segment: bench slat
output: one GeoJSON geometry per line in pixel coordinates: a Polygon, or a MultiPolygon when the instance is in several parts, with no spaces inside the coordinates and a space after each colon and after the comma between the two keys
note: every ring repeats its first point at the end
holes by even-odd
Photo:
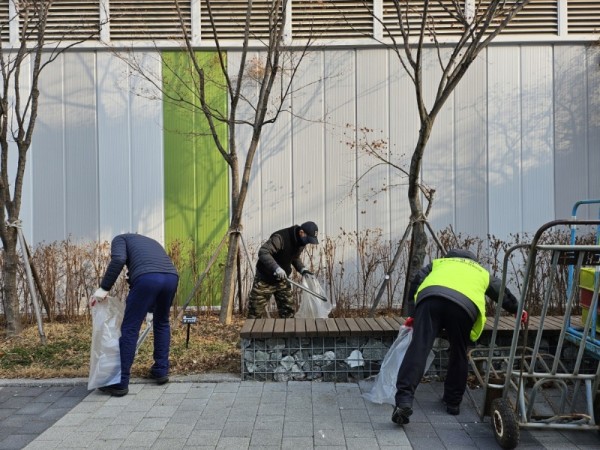
{"type": "Polygon", "coordinates": [[[296,334],[296,320],[301,320],[299,319],[287,318],[285,319],[284,328],[284,333],[289,334],[296,334]]]}
{"type": "Polygon", "coordinates": [[[397,333],[400,328],[401,325],[400,324],[397,320],[392,317],[382,317],[382,319],[388,323],[390,327],[397,331],[395,332],[397,333]]]}
{"type": "Polygon", "coordinates": [[[398,330],[393,327],[382,317],[377,317],[375,319],[381,328],[386,334],[390,334],[395,335],[397,334],[398,330]]]}
{"type": "Polygon", "coordinates": [[[351,318],[345,318],[346,322],[348,326],[349,330],[351,336],[356,336],[360,335],[361,330],[355,319],[351,318]]]}
{"type": "Polygon", "coordinates": [[[339,330],[337,326],[336,320],[332,318],[326,318],[325,321],[327,327],[328,333],[328,335],[337,336],[339,335],[339,330]]]}
{"type": "Polygon", "coordinates": [[[308,319],[289,319],[294,321],[295,323],[295,332],[296,336],[301,337],[305,337],[306,335],[306,323],[308,319]]]}
{"type": "Polygon", "coordinates": [[[264,320],[262,330],[259,335],[260,337],[265,338],[272,337],[275,324],[275,319],[271,318],[262,319],[264,320]]]}
{"type": "Polygon", "coordinates": [[[246,319],[240,331],[240,337],[244,339],[246,338],[250,338],[252,335],[252,329],[255,323],[255,319],[246,319]]]}
{"type": "Polygon", "coordinates": [[[305,326],[306,324],[306,336],[309,337],[315,337],[318,335],[316,326],[315,319],[306,319],[305,326]]]}
{"type": "Polygon", "coordinates": [[[337,325],[338,329],[340,335],[349,335],[350,333],[350,329],[345,319],[343,318],[336,318],[334,319],[337,325]]]}
{"type": "Polygon", "coordinates": [[[359,335],[364,336],[372,335],[373,331],[365,319],[366,318],[356,318],[356,321],[360,328],[360,332],[359,335]]]}
{"type": "Polygon", "coordinates": [[[328,336],[328,332],[327,327],[326,320],[322,318],[318,318],[314,320],[316,325],[317,331],[317,335],[320,336],[324,337],[328,336]]]}
{"type": "Polygon", "coordinates": [[[278,337],[285,336],[285,323],[286,319],[282,320],[275,320],[275,322],[273,328],[273,332],[272,336],[274,337],[278,337]]]}
{"type": "Polygon", "coordinates": [[[368,326],[372,329],[373,333],[374,334],[379,335],[383,334],[383,330],[382,328],[377,321],[373,318],[365,318],[365,320],[368,326]]]}

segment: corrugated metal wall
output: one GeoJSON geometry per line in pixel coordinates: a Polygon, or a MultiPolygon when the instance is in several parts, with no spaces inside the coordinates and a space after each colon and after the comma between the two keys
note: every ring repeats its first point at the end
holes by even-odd
{"type": "MultiPolygon", "coordinates": [[[[423,181],[437,189],[431,221],[436,230],[451,224],[456,231],[484,237],[489,233],[502,237],[515,232],[532,231],[550,219],[569,216],[572,204],[578,199],[600,197],[600,180],[597,173],[600,162],[600,73],[596,50],[586,45],[564,44],[508,45],[495,45],[480,56],[440,113],[424,159],[423,181]]],[[[276,229],[311,219],[320,225],[322,235],[335,236],[341,232],[380,228],[386,237],[399,238],[408,222],[405,179],[387,167],[378,168],[355,185],[358,176],[371,164],[346,142],[363,140],[360,129],[369,128],[368,139],[382,138],[389,142],[389,151],[407,164],[419,130],[411,82],[392,53],[383,49],[328,49],[313,52],[294,82],[294,94],[289,104],[295,115],[284,114],[265,130],[253,174],[246,206],[244,236],[248,242],[260,242],[276,229]],[[400,185],[374,198],[370,194],[386,184],[400,185]]],[[[164,241],[172,203],[183,200],[192,212],[191,221],[203,217],[202,201],[164,190],[165,177],[178,175],[163,162],[163,145],[170,145],[169,127],[163,127],[164,102],[159,95],[139,95],[152,88],[130,73],[124,63],[107,51],[68,52],[44,70],[40,113],[30,160],[23,217],[30,242],[61,240],[69,236],[86,239],[105,239],[124,230],[140,231],[164,241]]],[[[436,86],[433,54],[428,54],[424,83],[436,86]]],[[[160,76],[161,68],[155,53],[139,54],[143,62],[160,76]]],[[[240,127],[238,142],[242,153],[252,130],[240,127]]],[[[230,68],[236,73],[239,53],[229,52],[230,68]]],[[[219,231],[223,222],[218,221],[206,228],[219,231]]],[[[227,200],[219,187],[219,202],[227,200]]]]}

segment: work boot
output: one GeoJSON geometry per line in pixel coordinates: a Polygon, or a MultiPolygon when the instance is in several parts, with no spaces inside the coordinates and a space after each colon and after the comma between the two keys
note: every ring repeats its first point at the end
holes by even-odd
{"type": "Polygon", "coordinates": [[[399,406],[395,406],[392,416],[391,420],[395,423],[401,425],[408,424],[410,420],[409,419],[413,412],[412,407],[408,405],[403,405],[399,406]]]}
{"type": "Polygon", "coordinates": [[[121,397],[127,394],[128,394],[128,389],[127,387],[123,388],[118,384],[114,384],[112,385],[101,387],[98,389],[103,392],[104,392],[116,397],[121,397]]]}
{"type": "Polygon", "coordinates": [[[442,399],[442,403],[446,406],[446,410],[448,414],[453,415],[459,415],[460,413],[460,405],[458,404],[451,404],[442,399]]]}
{"type": "Polygon", "coordinates": [[[154,373],[150,372],[148,376],[148,378],[156,382],[157,385],[161,385],[165,384],[169,382],[169,378],[168,375],[160,376],[155,375],[154,373]]]}

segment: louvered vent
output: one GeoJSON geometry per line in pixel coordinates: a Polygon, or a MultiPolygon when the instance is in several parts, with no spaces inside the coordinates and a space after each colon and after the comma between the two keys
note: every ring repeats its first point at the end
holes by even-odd
{"type": "Polygon", "coordinates": [[[4,42],[8,42],[9,38],[9,8],[8,1],[2,1],[0,4],[0,39],[4,42]]]}
{"type": "Polygon", "coordinates": [[[179,0],[180,15],[177,11],[174,0],[110,0],[110,34],[111,40],[158,40],[183,39],[180,17],[182,18],[189,37],[191,34],[191,0],[179,0]]]}
{"type": "MultiPolygon", "coordinates": [[[[538,0],[532,0],[520,13],[516,15],[503,32],[505,34],[558,34],[558,21],[557,0],[548,1],[538,0]]],[[[429,8],[429,15],[428,26],[434,31],[437,36],[445,36],[460,35],[463,29],[461,24],[449,13],[456,11],[453,0],[431,1],[429,8]]],[[[408,25],[411,35],[418,35],[423,13],[423,1],[411,0],[402,0],[401,5],[401,14],[408,17],[408,25]]],[[[383,0],[383,21],[385,29],[394,36],[399,36],[398,13],[393,0],[383,0]]],[[[480,12],[489,5],[490,0],[475,0],[475,5],[479,5],[480,12]]],[[[465,2],[463,0],[459,2],[462,11],[465,2]]],[[[499,20],[503,16],[500,10],[499,20]]],[[[506,2],[508,6],[514,2],[506,2]]]]}
{"type": "MultiPolygon", "coordinates": [[[[99,33],[100,16],[99,11],[99,0],[75,1],[77,0],[53,0],[48,11],[45,37],[46,41],[69,41],[91,39],[98,39],[99,33]]],[[[39,22],[39,18],[35,11],[36,6],[31,6],[39,2],[15,2],[24,6],[19,11],[19,27],[21,36],[24,21],[26,16],[28,17],[28,40],[35,40],[37,26],[39,22]]]]}
{"type": "Polygon", "coordinates": [[[531,0],[513,19],[502,33],[505,34],[551,34],[558,35],[558,0],[549,1],[541,0],[531,0]]]}
{"type": "Polygon", "coordinates": [[[568,32],[576,34],[587,33],[600,33],[600,2],[596,1],[578,0],[569,0],[567,5],[568,9],[568,32]]]}
{"type": "MultiPolygon", "coordinates": [[[[212,40],[215,39],[215,28],[219,40],[228,39],[232,39],[239,40],[243,39],[248,5],[248,0],[242,0],[218,1],[210,0],[210,9],[212,13],[212,21],[206,0],[201,0],[201,35],[203,40],[208,39],[212,40]]],[[[250,35],[250,39],[266,39],[269,35],[269,21],[274,2],[273,0],[254,0],[252,3],[252,8],[249,31],[250,35]]],[[[280,19],[281,15],[276,15],[280,19]]]]}
{"type": "Polygon", "coordinates": [[[295,39],[317,39],[321,38],[332,39],[340,39],[373,37],[373,18],[372,13],[373,1],[360,1],[294,0],[292,4],[292,34],[295,39]]]}

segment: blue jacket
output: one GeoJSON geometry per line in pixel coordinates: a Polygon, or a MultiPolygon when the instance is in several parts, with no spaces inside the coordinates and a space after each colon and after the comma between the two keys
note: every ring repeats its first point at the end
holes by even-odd
{"type": "Polygon", "coordinates": [[[131,286],[139,276],[148,273],[169,273],[178,276],[177,271],[169,257],[160,243],[148,237],[137,234],[122,234],[117,236],[112,240],[111,247],[111,259],[101,283],[100,287],[109,292],[116,281],[124,266],[127,266],[128,272],[128,282],[131,286]]]}

